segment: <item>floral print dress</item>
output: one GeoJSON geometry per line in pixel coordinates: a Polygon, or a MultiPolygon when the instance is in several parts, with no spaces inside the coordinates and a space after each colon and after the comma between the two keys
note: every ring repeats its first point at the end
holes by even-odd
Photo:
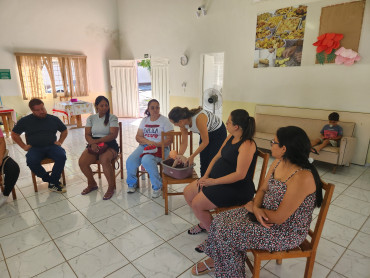
{"type": "MultiPolygon", "coordinates": [[[[269,228],[265,228],[258,222],[254,222],[250,219],[246,209],[242,208],[231,210],[218,214],[212,222],[207,242],[206,243],[205,253],[211,257],[215,263],[215,271],[216,277],[245,277],[245,264],[246,250],[251,249],[256,249],[272,251],[281,251],[295,248],[301,244],[307,236],[316,202],[316,196],[315,192],[306,197],[302,203],[292,215],[283,223],[279,225],[275,224],[269,228]]],[[[285,181],[280,181],[274,178],[274,172],[271,176],[268,182],[268,189],[264,196],[262,207],[271,210],[277,210],[285,194],[287,187],[286,183],[290,178],[303,169],[298,169],[285,181]]]]}

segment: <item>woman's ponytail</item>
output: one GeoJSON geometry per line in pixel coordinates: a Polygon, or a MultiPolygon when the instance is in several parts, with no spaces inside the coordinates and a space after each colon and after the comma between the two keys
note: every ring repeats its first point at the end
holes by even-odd
{"type": "Polygon", "coordinates": [[[254,118],[249,116],[249,114],[246,110],[242,109],[236,109],[238,110],[233,110],[230,115],[231,115],[231,119],[234,125],[237,125],[242,128],[243,132],[242,131],[241,141],[243,142],[247,140],[252,140],[253,136],[254,136],[256,127],[255,120],[254,118]]]}

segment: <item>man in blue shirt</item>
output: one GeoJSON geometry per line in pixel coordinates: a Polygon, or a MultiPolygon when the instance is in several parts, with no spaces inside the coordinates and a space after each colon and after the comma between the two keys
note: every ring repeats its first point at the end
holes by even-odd
{"type": "Polygon", "coordinates": [[[48,114],[44,106],[44,104],[40,99],[34,98],[29,102],[29,106],[32,112],[33,113],[20,119],[11,132],[11,137],[23,150],[27,151],[26,158],[27,164],[33,173],[34,173],[44,181],[49,183],[49,190],[52,191],[62,193],[66,192],[65,188],[60,182],[60,177],[65,165],[66,157],[65,151],[61,146],[67,136],[68,132],[66,127],[58,117],[48,114]],[[55,162],[50,175],[45,171],[40,162],[45,158],[52,158],[55,162]],[[26,145],[23,141],[20,136],[25,131],[26,141],[26,145]],[[58,141],[56,135],[57,131],[61,132],[60,136],[58,141]]]}

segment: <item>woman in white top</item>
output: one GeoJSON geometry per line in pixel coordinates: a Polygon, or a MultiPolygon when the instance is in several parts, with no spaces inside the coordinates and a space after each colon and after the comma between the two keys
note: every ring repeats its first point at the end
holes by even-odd
{"type": "MultiPolygon", "coordinates": [[[[145,168],[149,175],[153,190],[152,197],[156,198],[160,196],[162,185],[162,180],[159,173],[157,164],[162,160],[161,141],[161,133],[166,132],[173,131],[173,127],[168,118],[160,114],[159,102],[155,99],[151,99],[148,104],[148,107],[145,112],[146,116],[141,122],[137,132],[136,139],[139,145],[134,152],[130,155],[126,161],[127,177],[127,182],[128,188],[127,192],[132,193],[136,191],[137,183],[137,178],[136,174],[138,168],[141,164],[145,168]]],[[[164,144],[166,147],[164,151],[166,158],[169,154],[169,150],[168,146],[172,143],[172,138],[165,138],[164,144]]]]}
{"type": "Polygon", "coordinates": [[[91,154],[86,148],[79,159],[79,165],[81,170],[87,179],[88,186],[80,194],[85,195],[98,188],[96,181],[94,179],[90,165],[95,163],[98,159],[108,182],[108,189],[103,198],[104,200],[108,200],[113,196],[115,189],[115,183],[114,170],[111,163],[112,160],[117,157],[119,149],[116,139],[118,135],[119,129],[118,118],[114,115],[110,114],[109,102],[107,98],[103,96],[98,96],[95,101],[95,106],[97,113],[88,117],[85,129],[85,138],[91,148],[91,150],[97,152],[97,154],[91,154]],[[98,155],[99,149],[99,143],[104,143],[109,146],[106,151],[98,155]]]}
{"type": "Polygon", "coordinates": [[[200,166],[201,176],[203,176],[213,158],[218,152],[227,136],[226,128],[221,119],[210,111],[204,110],[200,107],[190,110],[186,107],[174,107],[169,113],[169,119],[174,125],[180,127],[182,134],[182,141],[177,159],[185,163],[192,164],[196,155],[200,154],[200,166]],[[188,130],[200,134],[199,146],[188,159],[183,156],[187,148],[188,142],[188,135],[187,137],[188,130]]]}

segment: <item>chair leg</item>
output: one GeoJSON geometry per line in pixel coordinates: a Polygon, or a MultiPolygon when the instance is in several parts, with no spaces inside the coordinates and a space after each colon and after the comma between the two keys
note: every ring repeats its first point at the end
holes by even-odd
{"type": "Polygon", "coordinates": [[[332,173],[335,174],[336,173],[337,165],[334,165],[333,170],[332,168],[332,173]]]}
{"type": "Polygon", "coordinates": [[[163,193],[161,194],[163,194],[165,201],[165,215],[168,215],[168,185],[166,181],[164,182],[163,183],[162,189],[163,193]]]}
{"type": "Polygon", "coordinates": [[[15,188],[12,189],[12,194],[13,200],[17,199],[15,188]]]}
{"type": "Polygon", "coordinates": [[[38,192],[38,190],[35,174],[32,172],[31,172],[33,184],[34,186],[34,191],[37,192],[38,192]]]}
{"type": "Polygon", "coordinates": [[[66,182],[65,173],[63,169],[62,174],[62,180],[64,185],[66,185],[66,182]]]}
{"type": "Polygon", "coordinates": [[[101,179],[101,167],[99,162],[98,165],[98,178],[101,179]]]}
{"type": "Polygon", "coordinates": [[[139,175],[140,171],[139,173],[139,168],[138,168],[136,173],[137,181],[137,187],[140,188],[140,173],[139,175]]]}
{"type": "Polygon", "coordinates": [[[307,258],[306,266],[305,271],[304,278],[311,278],[312,276],[313,270],[315,259],[315,254],[316,256],[315,252],[312,252],[310,257],[307,258]]]}
{"type": "Polygon", "coordinates": [[[114,166],[115,162],[113,160],[111,164],[112,164],[112,174],[114,178],[114,182],[113,180],[114,184],[114,188],[116,189],[116,176],[115,172],[116,172],[115,168],[115,164],[114,166]]]}
{"type": "Polygon", "coordinates": [[[256,255],[254,258],[253,278],[259,278],[260,274],[261,261],[260,260],[256,255]]]}
{"type": "Polygon", "coordinates": [[[121,179],[124,179],[123,166],[123,158],[121,153],[120,160],[120,168],[121,174],[120,172],[121,176],[121,179]]]}

